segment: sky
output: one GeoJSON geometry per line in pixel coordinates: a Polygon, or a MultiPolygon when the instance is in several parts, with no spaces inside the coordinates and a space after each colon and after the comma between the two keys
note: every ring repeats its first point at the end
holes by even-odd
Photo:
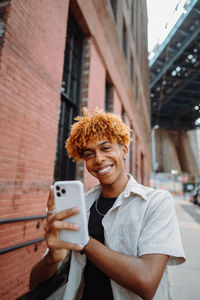
{"type": "Polygon", "coordinates": [[[150,53],[157,42],[158,43],[161,44],[162,42],[170,31],[178,19],[184,11],[183,7],[185,3],[190,0],[147,0],[148,22],[148,49],[150,53]]]}

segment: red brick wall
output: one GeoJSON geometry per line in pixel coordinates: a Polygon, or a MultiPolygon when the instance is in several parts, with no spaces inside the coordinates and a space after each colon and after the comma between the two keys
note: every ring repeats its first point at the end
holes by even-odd
{"type": "Polygon", "coordinates": [[[116,114],[121,116],[122,109],[122,105],[118,95],[115,89],[113,89],[113,112],[116,114]]]}
{"type": "MultiPolygon", "coordinates": [[[[47,5],[46,1],[34,0],[11,0],[10,4],[3,47],[1,53],[1,75],[0,79],[1,91],[1,157],[0,164],[1,194],[0,219],[45,214],[45,210],[49,187],[53,178],[56,143],[57,139],[58,115],[60,100],[60,90],[62,77],[68,6],[68,0],[60,1],[49,0],[47,5]]],[[[34,251],[34,245],[0,255],[1,276],[0,285],[0,299],[14,299],[27,289],[30,270],[33,265],[41,256],[44,251],[45,243],[39,246],[38,251],[34,251]]],[[[1,249],[43,236],[43,220],[39,229],[36,228],[37,221],[28,221],[10,224],[0,226],[1,244],[1,249]]]]}
{"type": "MultiPolygon", "coordinates": [[[[88,92],[88,109],[91,113],[96,107],[102,109],[104,108],[105,94],[105,92],[106,70],[101,58],[96,47],[94,43],[92,42],[90,46],[90,67],[89,71],[88,92]]],[[[84,178],[85,190],[87,191],[92,187],[98,183],[98,182],[95,177],[94,177],[85,169],[84,178]]]]}
{"type": "MultiPolygon", "coordinates": [[[[11,0],[10,5],[7,9],[6,29],[3,40],[0,57],[1,77],[0,76],[1,94],[0,100],[1,108],[1,155],[0,162],[1,194],[0,219],[44,214],[49,187],[53,179],[53,175],[57,134],[58,114],[60,103],[60,90],[62,77],[67,19],[69,0],[57,1],[49,0],[47,6],[46,1],[36,0],[11,0]]],[[[120,114],[123,105],[129,121],[134,130],[136,142],[133,146],[135,157],[134,163],[138,178],[140,174],[140,151],[144,152],[145,174],[147,181],[150,170],[150,161],[147,120],[142,118],[138,108],[128,70],[120,45],[119,37],[113,26],[114,20],[109,11],[109,1],[72,0],[72,4],[76,2],[77,9],[82,10],[77,20],[86,34],[84,60],[85,58],[84,77],[81,96],[91,112],[96,106],[103,108],[105,96],[105,80],[107,74],[114,87],[114,112],[120,114]]],[[[45,247],[45,241],[38,245],[38,250],[33,245],[0,255],[0,299],[13,299],[27,291],[29,274],[32,267],[44,253],[45,247]]],[[[38,229],[38,221],[26,221],[0,225],[1,249],[39,238],[43,235],[43,225],[45,221],[41,221],[38,229]]],[[[84,172],[84,180],[87,190],[97,182],[84,172]]]]}
{"type": "Polygon", "coordinates": [[[80,108],[80,112],[82,112],[83,107],[87,107],[88,103],[88,87],[89,83],[90,65],[90,56],[91,50],[90,52],[91,42],[91,38],[87,38],[85,37],[83,45],[83,49],[82,64],[82,69],[81,88],[81,95],[80,108]]]}
{"type": "Polygon", "coordinates": [[[106,70],[102,60],[94,43],[94,42],[91,43],[90,52],[90,67],[89,74],[88,95],[88,110],[91,111],[97,107],[100,108],[104,108],[105,94],[105,92],[106,70]]]}
{"type": "Polygon", "coordinates": [[[0,264],[0,294],[1,300],[13,300],[17,297],[28,291],[28,283],[31,267],[38,262],[38,261],[43,255],[45,251],[46,247],[46,242],[36,244],[38,248],[35,252],[35,245],[27,246],[18,250],[12,251],[1,255],[0,264]]]}
{"type": "MultiPolygon", "coordinates": [[[[148,69],[148,64],[145,65],[145,79],[140,69],[141,66],[138,56],[142,55],[138,52],[136,56],[135,50],[137,46],[136,43],[145,38],[139,26],[134,30],[137,30],[138,38],[133,40],[128,47],[132,44],[132,54],[134,54],[134,78],[137,78],[137,91],[138,97],[135,96],[135,83],[134,86],[130,78],[129,67],[129,61],[126,60],[121,49],[122,34],[122,24],[119,18],[122,20],[123,15],[123,11],[118,10],[117,22],[114,21],[111,7],[109,1],[103,0],[101,1],[77,0],[81,13],[82,17],[87,24],[87,34],[89,32],[93,39],[100,55],[110,80],[121,102],[130,121],[132,127],[138,137],[138,145],[142,150],[147,163],[146,166],[151,163],[150,138],[150,122],[145,103],[149,102],[149,97],[142,99],[149,93],[144,93],[144,89],[149,86],[148,69]],[[145,114],[144,111],[144,105],[145,107],[145,114]],[[143,81],[144,78],[145,84],[143,81]]],[[[143,182],[148,185],[149,184],[148,180],[150,173],[150,169],[146,167],[145,172],[147,181],[143,182]]],[[[147,60],[147,50],[144,46],[142,52],[145,56],[147,60]]],[[[144,10],[144,3],[141,3],[141,9],[144,10]]],[[[137,14],[137,8],[134,11],[134,18],[137,14]]],[[[114,112],[116,109],[116,104],[114,99],[114,112]]],[[[129,28],[130,33],[132,37],[132,28],[129,28]]],[[[119,1],[119,5],[121,6],[124,4],[119,1]]],[[[139,161],[135,162],[137,168],[139,161]]],[[[83,24],[82,20],[78,23],[83,24]]],[[[95,76],[98,76],[98,70],[95,76]]],[[[95,97],[98,97],[97,92],[95,97]]],[[[92,105],[94,106],[94,101],[92,105]]]]}

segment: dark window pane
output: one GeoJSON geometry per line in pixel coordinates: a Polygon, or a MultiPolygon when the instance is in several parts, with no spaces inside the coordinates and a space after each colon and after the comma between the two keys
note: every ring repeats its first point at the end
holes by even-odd
{"type": "Polygon", "coordinates": [[[106,79],[105,95],[104,110],[107,112],[113,112],[113,91],[112,86],[106,79]]]}
{"type": "Polygon", "coordinates": [[[123,21],[123,42],[122,40],[123,44],[123,51],[126,58],[127,56],[127,31],[125,23],[125,21],[123,21]]]}
{"type": "Polygon", "coordinates": [[[117,0],[110,0],[110,2],[113,12],[114,17],[116,20],[117,8],[117,0]]]}
{"type": "Polygon", "coordinates": [[[64,62],[63,77],[61,91],[61,102],[59,120],[57,147],[56,155],[54,176],[55,180],[62,180],[75,179],[76,164],[68,157],[67,152],[65,148],[65,143],[70,133],[71,125],[73,124],[75,116],[77,116],[79,109],[80,88],[81,72],[82,51],[83,35],[73,18],[73,16],[69,12],[68,27],[65,54],[64,62]]]}

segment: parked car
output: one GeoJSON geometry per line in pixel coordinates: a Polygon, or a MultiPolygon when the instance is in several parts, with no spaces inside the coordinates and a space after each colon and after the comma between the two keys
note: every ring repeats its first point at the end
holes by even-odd
{"type": "Polygon", "coordinates": [[[193,197],[192,201],[195,205],[196,204],[200,205],[200,186],[199,186],[194,189],[192,199],[193,197]]]}

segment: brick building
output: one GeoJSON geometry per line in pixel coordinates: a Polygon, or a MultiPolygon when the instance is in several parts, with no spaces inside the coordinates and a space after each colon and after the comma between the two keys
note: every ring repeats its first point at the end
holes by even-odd
{"type": "Polygon", "coordinates": [[[127,171],[132,173],[139,182],[148,185],[151,166],[150,134],[149,73],[147,59],[147,16],[145,0],[117,0],[64,0],[60,1],[48,0],[1,0],[0,5],[0,54],[1,132],[1,186],[0,229],[1,242],[0,257],[0,298],[12,300],[28,290],[28,281],[30,270],[42,255],[46,247],[43,237],[43,227],[45,220],[45,210],[49,187],[55,179],[79,179],[84,181],[86,191],[95,184],[95,180],[89,176],[82,163],[76,165],[69,160],[64,148],[64,144],[74,117],[81,112],[83,106],[87,106],[91,112],[96,106],[119,114],[132,130],[132,141],[126,163],[127,171]]]}

